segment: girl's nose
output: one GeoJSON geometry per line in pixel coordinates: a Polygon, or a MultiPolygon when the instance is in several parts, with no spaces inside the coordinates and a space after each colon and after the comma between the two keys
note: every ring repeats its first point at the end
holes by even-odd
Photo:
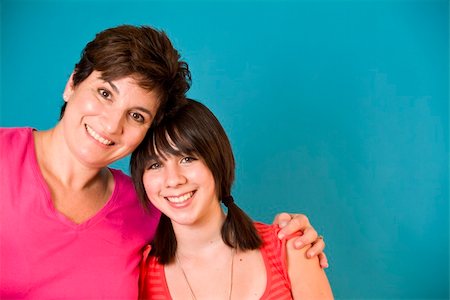
{"type": "Polygon", "coordinates": [[[166,168],[166,187],[176,187],[185,183],[186,183],[187,180],[179,166],[171,166],[166,168]]]}

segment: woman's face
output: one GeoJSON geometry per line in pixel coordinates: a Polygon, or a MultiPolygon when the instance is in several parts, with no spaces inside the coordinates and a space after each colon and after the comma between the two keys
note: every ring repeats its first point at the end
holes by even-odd
{"type": "Polygon", "coordinates": [[[67,103],[67,107],[61,120],[65,140],[68,148],[73,157],[87,167],[101,168],[130,154],[139,144],[143,139],[155,116],[159,103],[158,96],[155,92],[142,89],[133,77],[126,77],[108,82],[101,79],[101,73],[95,71],[78,85],[73,87],[71,78],[67,84],[64,94],[64,98],[67,103]]]}
{"type": "Polygon", "coordinates": [[[167,160],[151,161],[143,175],[143,182],[148,197],[154,206],[172,220],[174,227],[176,224],[189,225],[200,224],[207,221],[211,218],[218,220],[217,214],[223,214],[216,194],[214,176],[203,160],[196,157],[180,155],[166,155],[167,160]]]}

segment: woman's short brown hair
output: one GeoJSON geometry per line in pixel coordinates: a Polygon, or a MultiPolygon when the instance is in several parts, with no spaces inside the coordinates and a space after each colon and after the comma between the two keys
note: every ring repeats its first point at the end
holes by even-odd
{"type": "MultiPolygon", "coordinates": [[[[80,60],[75,66],[73,77],[73,85],[76,86],[84,80],[94,71],[99,71],[105,80],[110,81],[128,76],[133,76],[141,87],[147,90],[153,90],[158,93],[160,102],[156,121],[160,120],[167,111],[177,106],[179,101],[183,99],[190,86],[191,76],[187,63],[181,60],[178,52],[173,46],[167,35],[162,31],[146,26],[121,25],[117,27],[107,29],[96,34],[95,38],[86,45],[82,52],[80,60]]],[[[65,103],[61,110],[61,118],[65,109],[65,103]]]]}

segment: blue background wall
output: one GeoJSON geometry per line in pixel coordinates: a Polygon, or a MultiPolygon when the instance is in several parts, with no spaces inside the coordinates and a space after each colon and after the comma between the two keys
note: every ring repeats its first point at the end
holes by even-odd
{"type": "MultiPolygon", "coordinates": [[[[100,30],[123,23],[152,25],[165,30],[190,65],[193,76],[193,85],[189,95],[208,104],[223,123],[232,141],[237,160],[237,181],[233,194],[254,219],[270,222],[277,211],[305,212],[320,233],[326,237],[328,255],[331,265],[327,272],[337,298],[424,299],[449,297],[449,29],[449,1],[284,1],[41,1],[1,0],[1,126],[33,126],[41,130],[53,126],[57,120],[64,85],[84,45],[100,30]]],[[[127,170],[127,160],[115,165],[127,170]]]]}

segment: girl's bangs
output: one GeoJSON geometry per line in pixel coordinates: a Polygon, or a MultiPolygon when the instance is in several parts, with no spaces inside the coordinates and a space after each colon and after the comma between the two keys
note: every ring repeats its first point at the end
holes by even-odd
{"type": "Polygon", "coordinates": [[[189,134],[182,129],[177,128],[172,126],[165,128],[160,127],[155,131],[153,132],[153,136],[152,145],[149,150],[149,153],[152,158],[166,160],[168,155],[178,156],[181,155],[191,155],[197,152],[192,143],[189,139],[189,134]]]}

